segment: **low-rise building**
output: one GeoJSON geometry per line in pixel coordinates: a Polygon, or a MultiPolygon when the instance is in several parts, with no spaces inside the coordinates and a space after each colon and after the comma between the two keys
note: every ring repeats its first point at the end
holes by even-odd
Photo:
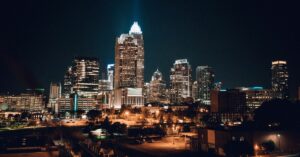
{"type": "Polygon", "coordinates": [[[16,95],[4,95],[0,96],[3,103],[7,104],[8,106],[8,110],[17,111],[38,111],[42,111],[45,107],[45,105],[43,95],[38,94],[22,93],[24,94],[16,95]]]}
{"type": "Polygon", "coordinates": [[[275,130],[271,131],[267,131],[251,129],[240,129],[236,128],[236,129],[232,128],[228,129],[206,129],[202,128],[198,130],[198,142],[191,143],[194,145],[193,149],[197,149],[202,151],[206,151],[213,150],[216,154],[224,156],[228,156],[226,153],[226,145],[233,141],[248,145],[249,148],[255,151],[248,155],[254,155],[254,154],[258,155],[263,153],[264,149],[263,147],[263,143],[272,141],[275,145],[275,151],[274,153],[278,152],[291,153],[300,152],[300,135],[295,131],[282,131],[284,130],[277,131],[275,130]]]}

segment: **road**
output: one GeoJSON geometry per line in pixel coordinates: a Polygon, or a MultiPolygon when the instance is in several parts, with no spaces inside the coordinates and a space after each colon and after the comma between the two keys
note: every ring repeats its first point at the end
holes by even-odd
{"type": "Polygon", "coordinates": [[[51,152],[34,152],[22,153],[18,153],[4,154],[0,154],[0,157],[58,157],[59,154],[58,151],[55,151],[51,152]]]}
{"type": "Polygon", "coordinates": [[[144,153],[149,155],[150,156],[171,156],[172,154],[176,154],[187,151],[186,150],[186,146],[184,141],[185,140],[181,138],[173,139],[173,137],[167,137],[162,140],[158,141],[154,141],[153,143],[148,143],[146,142],[142,144],[137,145],[127,144],[122,144],[124,148],[130,149],[144,153]]]}

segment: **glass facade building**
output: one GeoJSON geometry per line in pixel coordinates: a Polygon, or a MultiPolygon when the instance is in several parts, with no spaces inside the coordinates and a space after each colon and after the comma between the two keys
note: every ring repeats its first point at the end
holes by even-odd
{"type": "Polygon", "coordinates": [[[185,98],[193,96],[192,95],[192,71],[191,66],[188,61],[187,59],[178,59],[180,60],[176,60],[171,69],[170,82],[171,89],[170,90],[170,101],[171,103],[175,103],[182,102],[185,98]]]}
{"type": "Polygon", "coordinates": [[[272,87],[273,97],[276,98],[284,99],[288,99],[289,95],[288,86],[288,80],[289,76],[288,72],[287,63],[286,61],[278,60],[272,62],[271,73],[272,71],[272,87]]]}

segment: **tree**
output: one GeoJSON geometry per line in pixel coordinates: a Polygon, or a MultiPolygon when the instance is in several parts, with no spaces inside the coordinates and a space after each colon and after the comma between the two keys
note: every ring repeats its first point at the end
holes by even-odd
{"type": "Polygon", "coordinates": [[[31,114],[29,112],[25,111],[23,113],[22,111],[20,118],[22,119],[26,119],[26,118],[30,119],[31,118],[31,114]]]}
{"type": "Polygon", "coordinates": [[[293,103],[287,100],[277,99],[272,99],[272,100],[264,102],[262,104],[254,113],[254,117],[255,125],[260,128],[274,127],[289,128],[300,128],[300,121],[298,117],[299,114],[300,116],[300,105],[296,103],[293,103]]]}
{"type": "Polygon", "coordinates": [[[93,120],[94,120],[102,115],[102,112],[98,110],[90,110],[89,112],[88,110],[87,117],[89,118],[93,120]]]}
{"type": "Polygon", "coordinates": [[[128,106],[124,104],[121,105],[120,114],[122,114],[126,111],[128,111],[132,109],[128,106]]]}
{"type": "Polygon", "coordinates": [[[190,126],[188,124],[184,124],[186,125],[183,125],[182,132],[190,132],[190,126]]]}
{"type": "Polygon", "coordinates": [[[197,112],[196,113],[196,109],[197,108],[193,107],[193,105],[189,105],[187,111],[186,110],[187,117],[191,118],[192,119],[196,116],[197,112]]]}
{"type": "Polygon", "coordinates": [[[111,125],[111,130],[113,131],[110,131],[114,133],[125,134],[127,126],[126,128],[126,124],[122,124],[118,122],[116,122],[111,125]]]}
{"type": "Polygon", "coordinates": [[[106,116],[102,124],[103,128],[107,130],[110,130],[111,124],[111,122],[110,122],[108,117],[106,116]]]}
{"type": "Polygon", "coordinates": [[[163,128],[158,125],[157,124],[154,128],[154,133],[160,136],[161,137],[165,136],[166,134],[166,133],[163,128]]]}
{"type": "Polygon", "coordinates": [[[271,140],[267,141],[266,141],[261,144],[261,145],[267,153],[269,153],[275,150],[275,143],[271,140]]]}
{"type": "Polygon", "coordinates": [[[250,155],[254,153],[253,147],[248,142],[244,141],[239,141],[233,140],[231,141],[230,141],[224,145],[224,151],[226,155],[226,156],[235,157],[250,155]]]}
{"type": "Polygon", "coordinates": [[[80,116],[85,113],[85,111],[81,109],[77,111],[77,115],[80,116]]]}
{"type": "Polygon", "coordinates": [[[131,112],[134,114],[140,114],[142,112],[140,108],[134,107],[131,112]]]}

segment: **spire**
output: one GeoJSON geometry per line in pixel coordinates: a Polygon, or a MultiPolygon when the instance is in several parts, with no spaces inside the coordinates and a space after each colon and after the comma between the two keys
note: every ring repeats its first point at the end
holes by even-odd
{"type": "Polygon", "coordinates": [[[157,68],[156,72],[160,72],[159,73],[161,72],[157,69],[159,68],[157,68]]]}
{"type": "Polygon", "coordinates": [[[139,27],[138,22],[135,21],[131,27],[130,32],[129,30],[129,34],[142,34],[142,32],[140,26],[139,27]]]}

